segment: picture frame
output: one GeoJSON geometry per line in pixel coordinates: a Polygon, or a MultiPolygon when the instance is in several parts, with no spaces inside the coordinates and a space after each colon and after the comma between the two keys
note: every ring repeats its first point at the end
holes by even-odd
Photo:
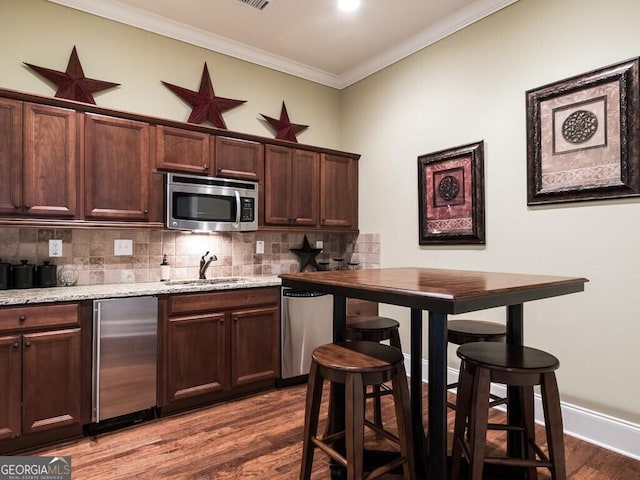
{"type": "Polygon", "coordinates": [[[473,143],[418,156],[419,227],[419,245],[442,244],[485,244],[484,197],[484,141],[473,143]]]}
{"type": "Polygon", "coordinates": [[[639,60],[637,57],[626,61],[526,91],[527,157],[527,205],[596,200],[640,196],[640,160],[638,140],[639,124],[639,60]]]}

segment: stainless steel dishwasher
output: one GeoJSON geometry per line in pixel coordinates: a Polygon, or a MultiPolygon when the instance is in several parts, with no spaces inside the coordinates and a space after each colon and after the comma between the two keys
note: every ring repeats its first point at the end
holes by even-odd
{"type": "Polygon", "coordinates": [[[312,352],[317,346],[332,342],[333,336],[333,295],[316,292],[297,291],[289,288],[283,288],[281,299],[281,379],[277,381],[277,386],[287,386],[306,381],[309,373],[312,352]]]}
{"type": "Polygon", "coordinates": [[[155,410],[157,403],[157,298],[153,296],[143,296],[97,300],[93,301],[93,363],[92,390],[92,419],[94,431],[111,428],[120,424],[136,422],[155,415],[155,410]]]}

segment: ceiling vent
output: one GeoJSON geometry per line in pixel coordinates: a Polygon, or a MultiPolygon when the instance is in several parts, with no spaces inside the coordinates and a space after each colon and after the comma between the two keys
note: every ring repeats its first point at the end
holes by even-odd
{"type": "Polygon", "coordinates": [[[239,0],[240,2],[263,11],[263,9],[271,2],[268,0],[239,0]]]}

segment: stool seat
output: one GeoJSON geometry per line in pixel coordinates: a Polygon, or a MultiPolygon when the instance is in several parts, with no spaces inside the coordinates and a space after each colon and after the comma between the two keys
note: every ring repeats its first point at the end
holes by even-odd
{"type": "Polygon", "coordinates": [[[503,341],[506,337],[506,326],[501,323],[475,320],[460,319],[458,320],[449,320],[447,323],[448,337],[448,341],[457,345],[462,345],[468,343],[482,341],[503,341]]]}
{"type": "MultiPolygon", "coordinates": [[[[404,480],[415,480],[415,471],[409,393],[402,352],[396,348],[375,342],[351,341],[340,344],[328,344],[319,346],[313,351],[307,391],[300,480],[310,480],[315,448],[318,448],[346,469],[347,480],[372,480],[388,473],[401,466],[404,480]],[[398,436],[364,419],[366,385],[377,385],[391,380],[395,408],[398,436]],[[337,432],[335,422],[329,422],[327,430],[321,438],[317,433],[323,386],[326,380],[330,381],[332,390],[335,384],[344,384],[345,398],[344,430],[337,432]],[[363,462],[364,454],[364,427],[370,428],[400,446],[400,455],[384,465],[380,465],[365,475],[363,462]]],[[[328,418],[334,418],[330,401],[328,418]]]]}
{"type": "MultiPolygon", "coordinates": [[[[559,368],[559,360],[554,356],[536,348],[493,342],[476,342],[461,345],[456,352],[461,361],[452,454],[452,478],[458,478],[462,456],[469,462],[471,480],[481,480],[485,463],[526,468],[528,479],[536,479],[536,468],[545,467],[549,469],[554,480],[566,480],[562,418],[560,400],[554,371],[559,368]],[[521,423],[517,425],[494,424],[488,423],[488,409],[490,405],[490,382],[499,382],[517,391],[519,400],[518,408],[522,414],[521,423]],[[522,457],[486,455],[485,450],[487,429],[518,432],[522,443],[522,457]],[[544,415],[548,454],[536,444],[534,415],[534,387],[538,384],[540,388],[544,415]]],[[[510,398],[508,409],[515,407],[510,398]]]]}
{"type": "Polygon", "coordinates": [[[357,371],[361,373],[379,373],[389,371],[390,367],[395,367],[404,360],[401,352],[378,343],[370,342],[357,342],[352,342],[337,344],[327,344],[317,347],[312,354],[312,358],[322,366],[340,371],[349,372],[357,371]]]}
{"type": "Polygon", "coordinates": [[[516,373],[542,373],[554,371],[559,368],[559,360],[554,356],[544,351],[529,347],[524,347],[510,344],[494,343],[485,344],[479,343],[469,343],[459,347],[457,351],[458,357],[466,361],[472,361],[479,366],[490,369],[496,372],[501,371],[516,373]]]}

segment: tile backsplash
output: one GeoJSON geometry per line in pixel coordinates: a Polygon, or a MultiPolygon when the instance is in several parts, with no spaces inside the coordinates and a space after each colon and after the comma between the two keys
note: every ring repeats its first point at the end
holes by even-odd
{"type": "MultiPolygon", "coordinates": [[[[64,265],[73,265],[78,271],[78,285],[160,281],[160,264],[165,254],[170,265],[171,280],[198,278],[199,263],[202,256],[209,250],[207,257],[215,255],[218,259],[211,263],[207,271],[207,278],[227,276],[259,276],[295,272],[299,270],[298,257],[289,249],[301,247],[305,233],[273,233],[267,232],[204,234],[193,234],[164,230],[128,229],[86,229],[15,227],[0,227],[0,260],[18,265],[22,259],[37,265],[49,260],[60,267],[64,265]],[[115,239],[129,239],[133,241],[133,255],[114,256],[114,243],[115,239]],[[63,241],[62,257],[49,258],[49,239],[59,239],[63,241]],[[264,254],[256,254],[256,241],[264,241],[264,254]]],[[[342,267],[348,262],[358,263],[357,268],[379,268],[380,248],[379,234],[340,234],[306,233],[312,248],[318,240],[323,242],[323,250],[317,257],[318,262],[329,262],[328,268],[338,268],[338,263],[333,258],[343,258],[342,267]]]]}

